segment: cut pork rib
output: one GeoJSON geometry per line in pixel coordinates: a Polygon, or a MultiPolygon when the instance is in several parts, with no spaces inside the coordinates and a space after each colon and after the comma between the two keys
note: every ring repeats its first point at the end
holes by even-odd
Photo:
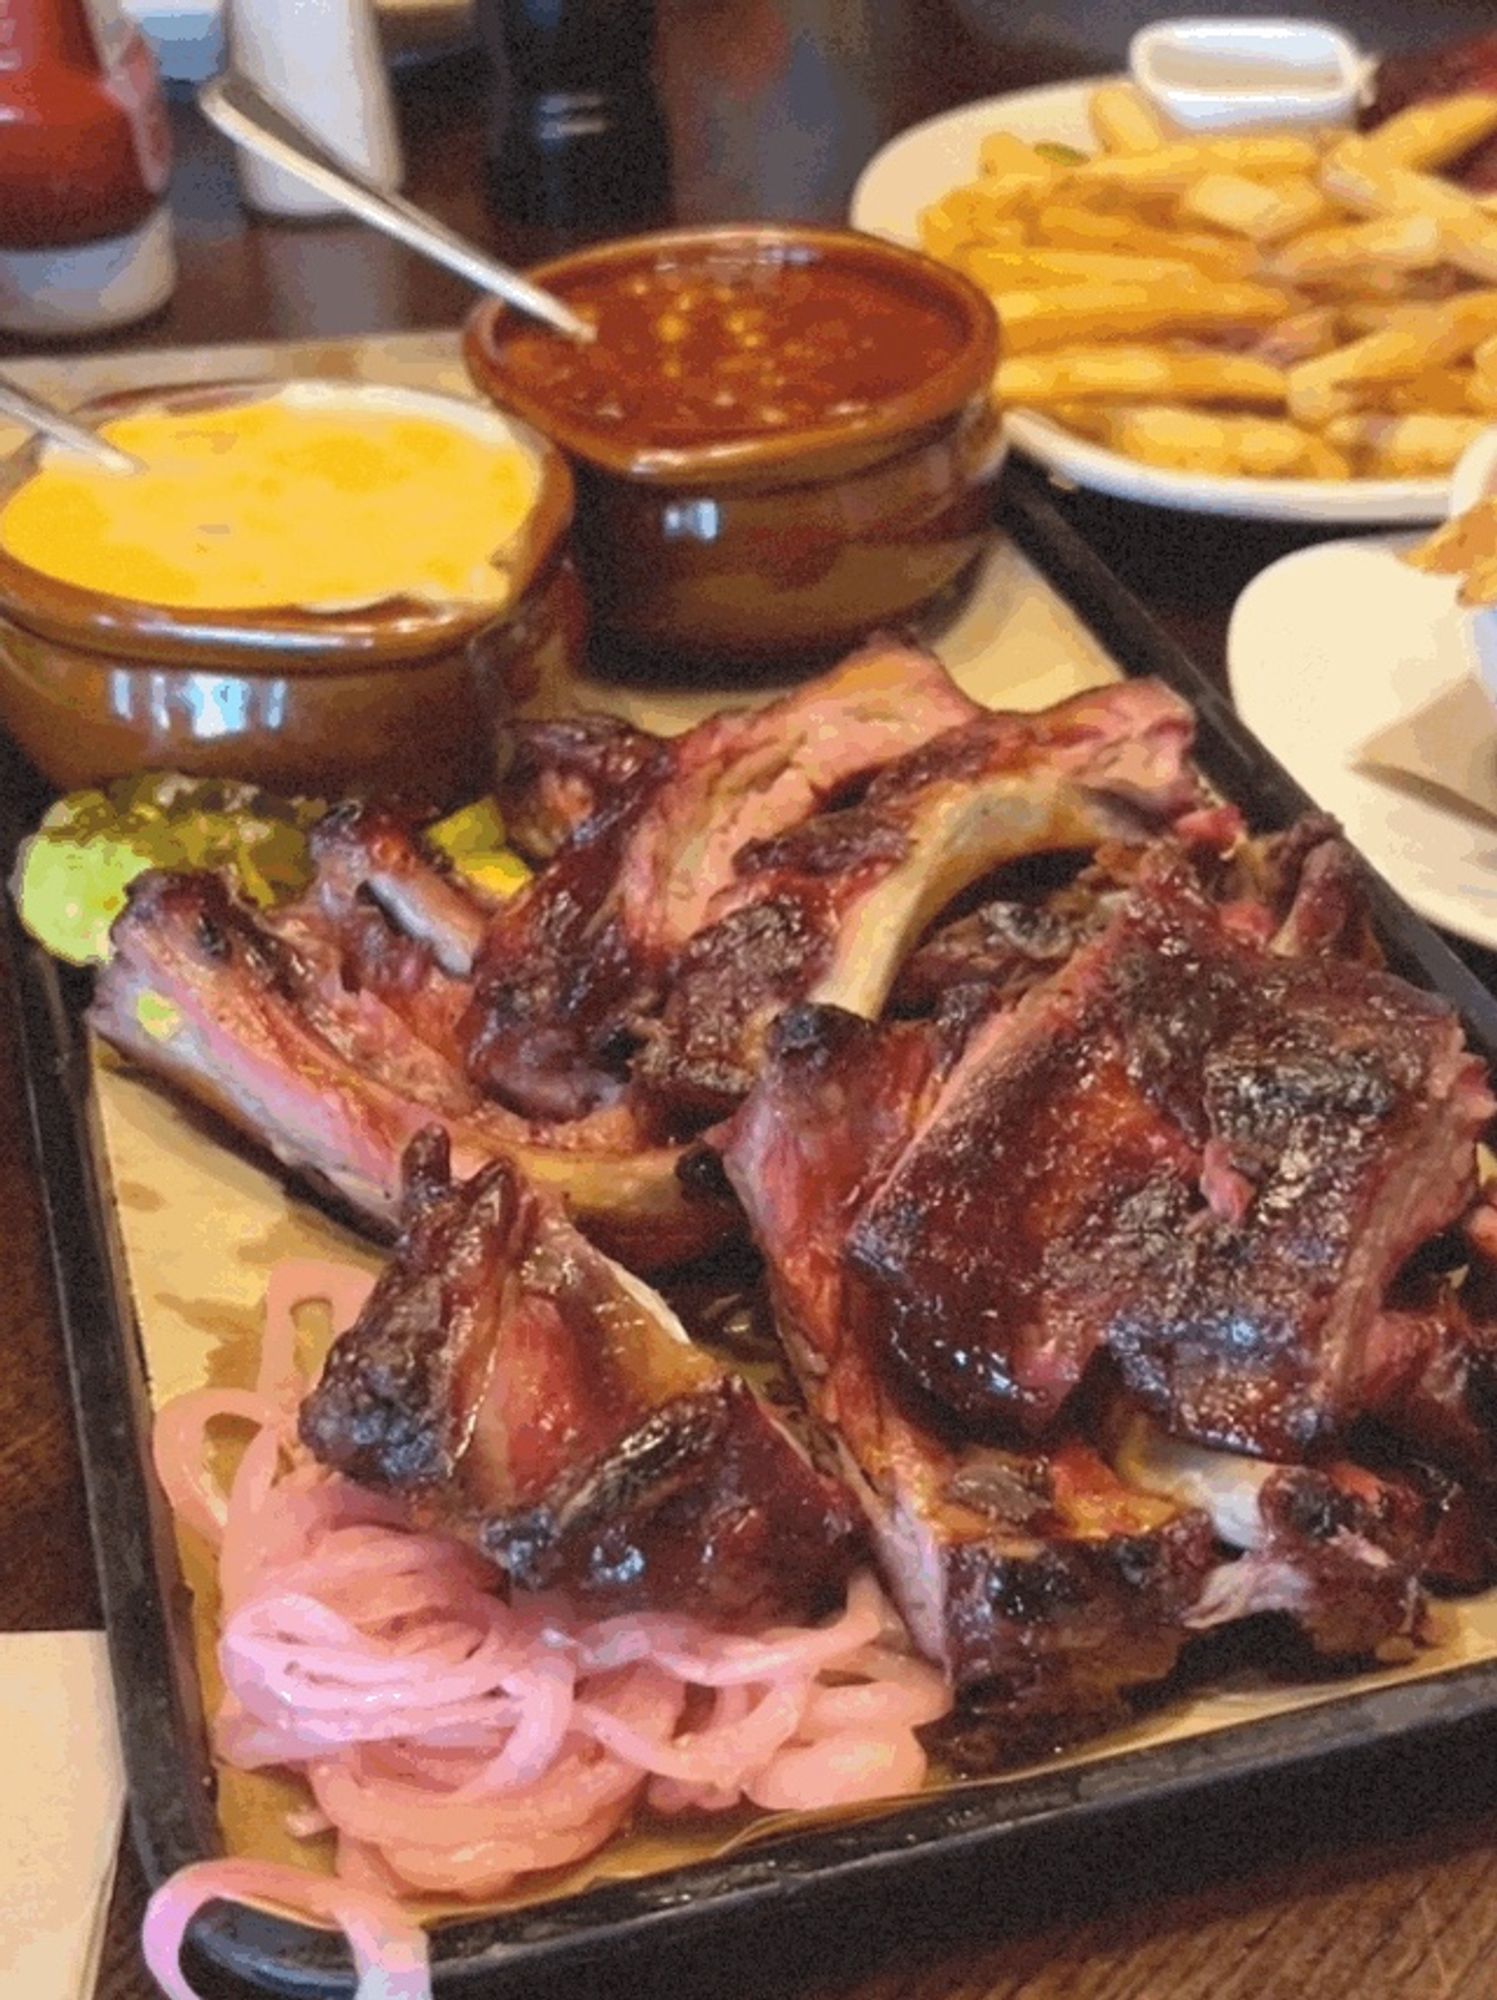
{"type": "Polygon", "coordinates": [[[669,753],[665,742],[607,713],[585,713],[577,716],[541,721],[520,721],[512,726],[513,754],[497,790],[507,839],[530,862],[541,865],[617,799],[662,767],[669,753]]]}
{"type": "Polygon", "coordinates": [[[407,1045],[398,1062],[402,1077],[441,1076],[440,1100],[446,1109],[477,1101],[465,1075],[457,1027],[468,997],[466,978],[489,912],[421,848],[411,822],[385,807],[350,801],[325,815],[310,835],[313,880],[294,902],[257,913],[258,924],[290,949],[281,959],[300,999],[322,1029],[359,1011],[379,1022],[372,1055],[377,1075],[385,1072],[383,1050],[392,1056],[403,1039],[407,1045]]]}
{"type": "Polygon", "coordinates": [[[1213,1561],[1213,1537],[1205,1515],[1127,1488],[1080,1439],[1050,1451],[1007,1451],[966,1442],[909,1386],[890,1377],[882,1347],[872,1338],[866,1293],[842,1256],[848,1221],[901,1148],[950,1055],[937,1029],[907,1024],[881,1031],[839,1009],[803,1006],[785,1014],[772,1032],[766,1072],[726,1132],[723,1158],[767,1260],[778,1322],[807,1402],[838,1442],[850,1482],[865,1509],[884,1571],[918,1645],[963,1687],[982,1686],[1018,1710],[1099,1713],[1126,1687],[1167,1673],[1184,1636],[1183,1622],[1213,1561]]]}
{"type": "Polygon", "coordinates": [[[1486,1289],[1479,1283],[1430,1285],[1422,1302],[1388,1306],[1370,1328],[1364,1397],[1366,1409],[1401,1439],[1459,1477],[1497,1486],[1497,1320],[1489,1297],[1467,1298],[1486,1289]],[[1474,1302],[1487,1311],[1471,1310],[1474,1302]]]}
{"type": "Polygon", "coordinates": [[[824,677],[758,710],[723,712],[663,746],[655,760],[630,753],[628,774],[564,843],[550,867],[500,915],[485,943],[466,1029],[469,1067],[483,1092],[526,1116],[556,1119],[584,1114],[622,1091],[637,1021],[657,1011],[676,954],[701,925],[718,893],[733,882],[735,859],[745,844],[781,833],[891,760],[979,712],[931,655],[888,641],[867,645],[824,677]]]}
{"type": "Polygon", "coordinates": [[[1057,974],[981,1029],[898,1160],[851,1224],[850,1254],[874,1301],[886,1342],[916,1382],[970,1424],[1042,1435],[1059,1418],[1099,1348],[1109,1349],[1130,1391],[1181,1436],[1289,1461],[1357,1415],[1367,1338],[1389,1281],[1413,1248],[1460,1213],[1472,1185],[1475,1143],[1493,1107],[1452,1010],[1389,975],[1359,964],[1280,957],[1234,935],[1177,854],[1164,842],[1113,923],[1057,974]]]}
{"type": "Polygon", "coordinates": [[[359,800],[333,807],[313,828],[309,841],[315,877],[309,894],[331,923],[349,922],[370,905],[386,913],[397,936],[424,946],[442,972],[459,981],[471,975],[491,912],[477,894],[457,881],[418,845],[412,824],[390,809],[359,800]]]}
{"type": "Polygon", "coordinates": [[[411,1145],[402,1241],[356,1324],[335,1343],[319,1385],[302,1406],[301,1437],[319,1459],[362,1482],[402,1493],[418,1516],[466,1534],[522,1588],[559,1587],[604,1608],[682,1608],[737,1624],[820,1610],[843,1581],[857,1549],[855,1511],[841,1486],[814,1468],[799,1445],[745,1384],[691,1342],[662,1300],[585,1241],[557,1208],[498,1160],[463,1184],[450,1181],[446,1136],[429,1131],[411,1145]]]}
{"type": "Polygon", "coordinates": [[[944,996],[963,986],[978,986],[1011,1003],[1063,966],[1089,937],[1105,925],[1111,912],[1101,898],[1084,909],[1071,910],[998,899],[947,925],[909,957],[901,967],[888,1005],[898,1015],[921,1014],[938,1006],[944,996]]]}
{"type": "Polygon", "coordinates": [[[1198,782],[1185,762],[1194,724],[1187,708],[1164,687],[1141,681],[1090,691],[1036,715],[986,714],[942,734],[878,772],[860,803],[810,817],[781,835],[744,845],[733,856],[733,879],[690,913],[697,926],[675,963],[661,1019],[650,1030],[635,1074],[669,1103],[701,1116],[721,1116],[746,1092],[759,1068],[769,1027],[784,1007],[804,998],[874,1018],[882,1011],[903,960],[941,910],[968,887],[1015,857],[1092,848],[1104,840],[1158,830],[1201,803],[1198,782]]]}
{"type": "Polygon", "coordinates": [[[803,823],[845,790],[956,727],[980,718],[985,711],[959,690],[939,661],[928,652],[888,640],[874,640],[819,679],[763,708],[718,714],[671,743],[670,772],[641,817],[620,869],[619,916],[633,950],[655,963],[666,963],[711,917],[720,894],[734,883],[742,851],[803,823]]]}
{"type": "Polygon", "coordinates": [[[1282,1465],[1204,1448],[1171,1438],[1147,1419],[1135,1415],[1119,1423],[1109,1457],[1130,1485],[1206,1511],[1222,1544],[1241,1553],[1214,1568],[1186,1622],[1197,1631],[1267,1611],[1293,1618],[1323,1655],[1363,1657],[1416,1635],[1424,1606],[1420,1582],[1441,1524],[1439,1508],[1415,1483],[1342,1459],[1314,1465],[1282,1465]]]}
{"type": "Polygon", "coordinates": [[[626,1118],[581,1128],[586,1141],[571,1151],[496,1106],[441,1099],[435,1063],[365,995],[337,996],[318,985],[315,1007],[306,1006],[306,969],[286,942],[262,929],[215,876],[152,872],[138,878],[113,934],[114,954],[98,983],[89,1021],[105,1039],[222,1116],[292,1169],[332,1192],[380,1232],[392,1228],[398,1208],[401,1153],[417,1132],[438,1118],[449,1132],[460,1172],[470,1174],[500,1153],[511,1157],[540,1185],[566,1197],[583,1226],[644,1268],[693,1256],[733,1227],[727,1206],[682,1182],[681,1149],[648,1145],[626,1118]],[[411,1094],[428,1089],[434,1102],[411,1094]]]}

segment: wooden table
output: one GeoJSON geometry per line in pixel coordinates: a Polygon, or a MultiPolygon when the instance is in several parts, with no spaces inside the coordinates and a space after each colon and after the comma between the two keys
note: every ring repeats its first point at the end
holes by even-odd
{"type": "MultiPolygon", "coordinates": [[[[1497,1996],[1497,1736],[1476,1730],[1432,1750],[1397,1747],[1318,1782],[1259,1782],[1224,1802],[1182,1810],[1128,1834],[919,1907],[863,1910],[807,1943],[763,1940],[688,1977],[673,1968],[578,1983],[589,1994],[805,1994],[823,2000],[1477,2000],[1497,1996]]],[[[840,216],[860,163],[893,132],[952,103],[1099,66],[1085,51],[1089,8],[1057,0],[1043,34],[1023,34],[996,0],[660,0],[659,69],[674,142],[680,217],[840,216]]],[[[470,301],[464,286],[354,226],[251,223],[238,206],[227,151],[183,108],[174,196],[183,277],[168,310],[118,343],[122,347],[453,324],[470,301]]],[[[5,1280],[0,1290],[0,1493],[7,1557],[0,1565],[0,1629],[93,1626],[98,1610],[9,1012],[0,1007],[0,1211],[6,1218],[5,1280]]],[[[1077,499],[1072,514],[1170,628],[1219,673],[1225,616],[1241,584],[1294,537],[1077,499]]],[[[486,72],[470,57],[405,76],[400,87],[414,197],[476,237],[517,254],[533,248],[483,204],[486,72]]],[[[143,2000],[150,1991],[135,1948],[143,1888],[126,1846],[99,1990],[111,2000],[143,2000]]],[[[1452,31],[1470,10],[1445,0],[1420,15],[1452,31]]],[[[1104,57],[1120,29],[1110,13],[1094,44],[1104,57]]]]}

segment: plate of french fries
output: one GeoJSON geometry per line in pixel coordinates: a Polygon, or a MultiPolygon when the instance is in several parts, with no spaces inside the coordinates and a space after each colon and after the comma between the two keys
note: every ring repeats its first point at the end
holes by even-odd
{"type": "Polygon", "coordinates": [[[1126,79],[1103,78],[1012,94],[952,111],[902,134],[870,162],[853,194],[853,226],[917,245],[967,273],[995,302],[1003,332],[995,389],[1015,443],[1075,484],[1127,498],[1222,514],[1313,522],[1427,522],[1445,515],[1452,467],[1476,436],[1497,423],[1497,199],[1469,194],[1439,171],[1497,128],[1497,96],[1479,93],[1416,104],[1365,135],[1344,128],[1181,136],[1126,79]]]}

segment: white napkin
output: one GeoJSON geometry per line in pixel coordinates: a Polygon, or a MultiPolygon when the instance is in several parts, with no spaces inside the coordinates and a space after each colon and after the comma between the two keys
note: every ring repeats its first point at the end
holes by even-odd
{"type": "Polygon", "coordinates": [[[112,1888],[123,1811],[124,1783],[104,1637],[92,1632],[0,1634],[0,1960],[0,1997],[9,2000],[82,2000],[93,1993],[112,1888]]]}
{"type": "Polygon", "coordinates": [[[1435,794],[1438,802],[1489,829],[1497,822],[1497,711],[1475,679],[1467,676],[1450,684],[1362,744],[1353,759],[1356,764],[1394,782],[1405,782],[1412,790],[1435,794]]]}

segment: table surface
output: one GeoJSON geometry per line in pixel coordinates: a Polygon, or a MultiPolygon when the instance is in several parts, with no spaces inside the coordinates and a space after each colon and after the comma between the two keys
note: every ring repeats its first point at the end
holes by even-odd
{"type": "MultiPolygon", "coordinates": [[[[596,1993],[802,1994],[820,2000],[1364,2000],[1490,2000],[1497,1992],[1497,1744],[1486,1730],[1432,1748],[1396,1746],[1318,1781],[1260,1781],[1225,1800],[1178,1809],[1119,1840],[1095,1842],[951,1899],[866,1910],[825,1937],[722,1956],[695,1974],[648,1964],[586,1983],[596,1993]]],[[[1107,65],[1122,17],[1073,0],[1018,16],[984,0],[658,0],[657,67],[673,143],[679,218],[840,217],[859,166],[892,133],[953,103],[1107,65]]],[[[116,343],[133,347],[272,337],[316,337],[456,323],[471,299],[464,285],[356,226],[254,222],[239,208],[227,150],[181,106],[173,197],[182,279],[169,308],[116,343]]],[[[0,1630],[97,1625],[98,1606],[9,1009],[0,1007],[0,1213],[6,1214],[6,1281],[0,1289],[0,1497],[9,1560],[0,1566],[0,1630]]],[[[1085,534],[1208,669],[1220,675],[1226,613],[1247,578],[1307,535],[1146,512],[1078,496],[1066,503],[1085,534]]],[[[477,57],[459,55],[401,77],[411,196],[478,240],[517,256],[539,247],[485,204],[483,167],[490,115],[488,74],[477,57]]],[[[137,1956],[142,1884],[126,1843],[98,1990],[110,2000],[143,2000],[152,1990],[137,1956]]],[[[1469,25],[1458,0],[1417,10],[1430,32],[1469,25]]],[[[1406,42],[1412,16],[1382,0],[1383,26],[1406,42]]],[[[1371,42],[1380,27],[1351,4],[1339,16],[1371,42]]],[[[204,1983],[217,2000],[240,1989],[204,1983]]]]}

